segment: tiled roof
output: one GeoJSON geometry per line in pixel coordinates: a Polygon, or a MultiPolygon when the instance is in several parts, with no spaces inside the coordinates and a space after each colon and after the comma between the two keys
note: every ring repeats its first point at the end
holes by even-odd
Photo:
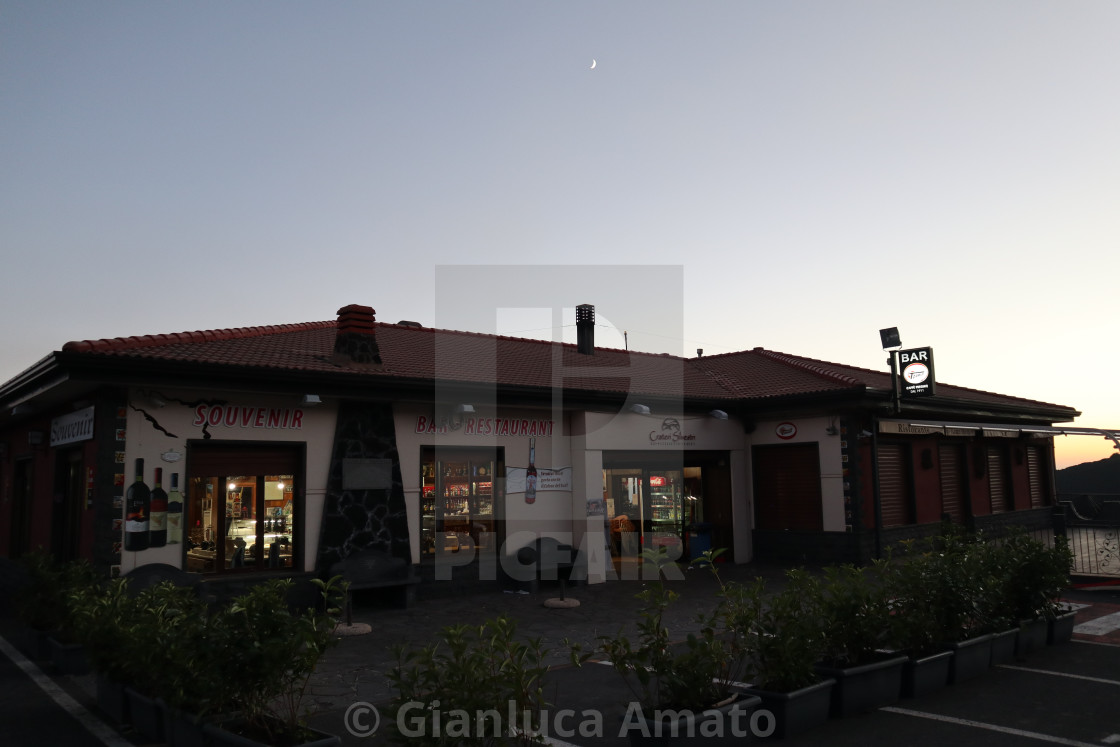
{"type": "MultiPolygon", "coordinates": [[[[338,360],[333,351],[338,322],[330,321],[70,342],[63,347],[63,353],[152,361],[177,362],[376,379],[457,382],[543,390],[557,388],[603,394],[624,394],[762,403],[777,398],[870,390],[890,390],[890,374],[756,348],[742,352],[691,358],[597,347],[591,356],[577,353],[575,345],[416,326],[378,323],[374,326],[381,363],[360,365],[338,360]]],[[[1004,406],[1069,409],[1045,403],[938,383],[938,397],[1004,406]]]]}
{"type": "Polygon", "coordinates": [[[62,352],[131,359],[264,368],[335,375],[362,376],[423,381],[437,380],[545,389],[557,386],[589,392],[640,394],[725,399],[735,396],[715,381],[694,369],[681,357],[599,348],[590,356],[579,354],[574,345],[414,326],[377,323],[374,328],[382,363],[357,365],[337,361],[333,355],[337,327],[335,321],[275,326],[186,332],[176,334],[68,342],[62,352]]]}

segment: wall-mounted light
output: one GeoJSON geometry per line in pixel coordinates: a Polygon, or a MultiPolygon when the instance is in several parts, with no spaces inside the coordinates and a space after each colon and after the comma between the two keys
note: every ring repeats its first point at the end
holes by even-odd
{"type": "Polygon", "coordinates": [[[728,420],[728,413],[722,410],[718,409],[714,409],[709,412],[710,416],[718,420],[728,420]]]}
{"type": "Polygon", "coordinates": [[[651,411],[648,406],[641,404],[632,404],[629,408],[630,411],[640,415],[647,416],[651,415],[651,411]]]}
{"type": "Polygon", "coordinates": [[[319,395],[315,394],[305,394],[301,400],[301,405],[308,407],[314,407],[323,403],[319,395]]]}
{"type": "Polygon", "coordinates": [[[470,404],[463,403],[456,406],[454,411],[456,415],[471,414],[475,413],[475,408],[470,404]]]}

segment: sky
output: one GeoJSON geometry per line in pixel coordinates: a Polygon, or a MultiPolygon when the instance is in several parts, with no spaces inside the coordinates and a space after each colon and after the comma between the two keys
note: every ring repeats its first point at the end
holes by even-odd
{"type": "MultiPolygon", "coordinates": [[[[1115,324],[1120,234],[1120,4],[1111,0],[829,0],[358,2],[206,2],[0,0],[0,246],[6,271],[0,301],[0,382],[71,340],[325,320],[351,302],[375,307],[378,319],[486,332],[457,302],[491,305],[496,331],[550,337],[571,312],[539,313],[541,306],[595,304],[604,343],[652,352],[715,354],[758,347],[886,371],[878,330],[898,326],[905,347],[933,347],[938,381],[1074,407],[1082,412],[1075,426],[1120,428],[1120,398],[1110,377],[1120,370],[1115,324]],[[549,290],[547,304],[525,289],[549,290]]],[[[1105,458],[1116,450],[1104,439],[1060,436],[1055,443],[1058,467],[1105,458]]]]}

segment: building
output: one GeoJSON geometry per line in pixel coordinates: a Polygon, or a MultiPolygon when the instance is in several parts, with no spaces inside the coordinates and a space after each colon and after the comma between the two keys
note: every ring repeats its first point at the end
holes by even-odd
{"type": "Polygon", "coordinates": [[[38,546],[124,572],[147,563],[165,563],[208,575],[319,572],[359,549],[375,548],[417,564],[432,583],[463,578],[498,580],[514,551],[545,535],[580,549],[592,583],[629,572],[643,547],[661,547],[685,559],[709,547],[727,547],[732,559],[867,560],[892,541],[934,531],[943,519],[968,525],[1048,521],[1053,498],[1053,425],[1079,416],[1072,408],[940,384],[932,396],[896,402],[891,375],[764,350],[688,358],[595,347],[593,306],[577,307],[577,345],[375,322],[373,308],[351,304],[334,321],[70,342],[0,387],[0,554],[14,558],[38,546]]]}

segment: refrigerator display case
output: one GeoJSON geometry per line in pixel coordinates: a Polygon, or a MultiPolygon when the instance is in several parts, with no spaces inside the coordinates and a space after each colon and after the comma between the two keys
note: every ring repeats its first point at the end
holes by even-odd
{"type": "Polygon", "coordinates": [[[422,524],[421,551],[423,556],[431,557],[443,552],[457,552],[462,549],[475,548],[486,551],[494,531],[494,462],[490,460],[476,460],[465,459],[454,461],[435,461],[422,464],[422,524]]]}

